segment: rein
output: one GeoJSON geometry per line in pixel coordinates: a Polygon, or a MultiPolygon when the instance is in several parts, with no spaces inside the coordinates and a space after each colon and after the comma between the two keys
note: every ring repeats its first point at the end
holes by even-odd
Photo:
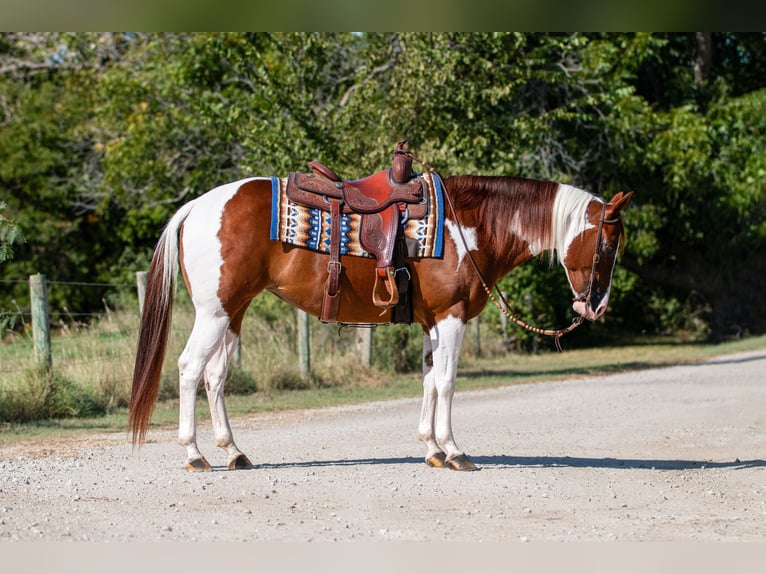
{"type": "MultiPolygon", "coordinates": [[[[452,214],[458,224],[457,229],[466,251],[466,253],[485,292],[499,310],[509,319],[521,327],[539,335],[550,336],[554,337],[556,349],[561,353],[560,337],[574,330],[584,322],[584,317],[579,315],[573,318],[572,322],[567,328],[553,329],[545,329],[537,327],[528,323],[510,310],[510,304],[496,285],[497,298],[488,286],[469,248],[457,215],[455,206],[449,194],[444,194],[452,214]]],[[[618,219],[605,220],[606,203],[602,203],[602,214],[599,219],[598,232],[592,266],[590,279],[587,291],[573,300],[587,302],[591,294],[596,271],[596,266],[600,260],[600,251],[603,228],[604,223],[616,223],[618,219]]],[[[396,152],[403,154],[424,166],[432,175],[440,179],[444,188],[442,176],[432,167],[408,150],[396,152]]]]}

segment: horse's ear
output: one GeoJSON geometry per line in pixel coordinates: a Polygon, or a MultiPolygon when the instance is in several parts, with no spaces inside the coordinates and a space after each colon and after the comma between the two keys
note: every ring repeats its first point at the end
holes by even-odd
{"type": "Polygon", "coordinates": [[[620,212],[627,207],[633,195],[633,192],[624,193],[620,191],[611,199],[607,206],[608,210],[611,214],[615,214],[620,212]]]}

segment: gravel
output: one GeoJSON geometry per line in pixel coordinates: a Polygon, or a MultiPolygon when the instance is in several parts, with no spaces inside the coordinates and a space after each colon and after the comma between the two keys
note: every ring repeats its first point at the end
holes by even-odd
{"type": "Polygon", "coordinates": [[[256,465],[251,471],[225,471],[225,453],[215,447],[209,426],[199,429],[200,445],[215,471],[196,475],[183,470],[184,450],[175,443],[175,430],[151,430],[146,446],[134,451],[125,433],[91,435],[80,440],[30,441],[0,449],[0,541],[421,541],[763,541],[766,537],[766,351],[728,356],[694,365],[456,394],[453,422],[458,443],[481,468],[470,474],[430,468],[423,463],[424,449],[415,436],[421,401],[409,399],[324,409],[246,416],[232,420],[237,443],[256,465]]]}

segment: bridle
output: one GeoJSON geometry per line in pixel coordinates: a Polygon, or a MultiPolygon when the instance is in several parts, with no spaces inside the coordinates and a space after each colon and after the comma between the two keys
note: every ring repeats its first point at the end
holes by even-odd
{"type": "Polygon", "coordinates": [[[593,256],[591,272],[588,286],[585,292],[573,298],[574,302],[587,302],[591,298],[593,284],[595,279],[596,269],[597,264],[600,262],[603,231],[603,224],[618,224],[621,220],[620,216],[610,219],[605,219],[606,207],[606,202],[602,203],[601,214],[599,220],[595,249],[593,256]]]}
{"type": "MultiPolygon", "coordinates": [[[[561,337],[577,328],[585,319],[580,315],[574,317],[571,324],[567,327],[559,329],[544,329],[531,325],[522,319],[515,313],[510,310],[510,305],[496,284],[495,289],[498,296],[494,295],[484,279],[472,254],[462,230],[453,200],[446,192],[444,195],[450,208],[451,213],[458,225],[456,226],[468,258],[485,292],[502,314],[521,327],[539,335],[550,336],[554,337],[555,345],[558,351],[562,351],[560,341],[561,337]]],[[[610,219],[605,219],[606,211],[606,202],[603,202],[599,219],[595,248],[593,256],[590,278],[586,291],[574,297],[574,302],[587,302],[591,297],[597,266],[601,257],[601,247],[604,223],[615,224],[621,221],[620,216],[610,219]]],[[[442,184],[442,188],[445,189],[442,176],[433,168],[408,150],[396,152],[406,155],[424,166],[434,177],[438,177],[442,184]]]]}

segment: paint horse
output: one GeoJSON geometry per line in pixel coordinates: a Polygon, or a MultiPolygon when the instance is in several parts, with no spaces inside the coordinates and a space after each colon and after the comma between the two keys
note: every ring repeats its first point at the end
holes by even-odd
{"type": "MultiPolygon", "coordinates": [[[[585,191],[565,184],[519,178],[464,175],[442,179],[446,203],[453,209],[445,209],[443,251],[440,258],[409,258],[411,319],[423,327],[423,402],[417,431],[426,449],[425,462],[430,466],[472,471],[477,468],[454,440],[451,417],[458,359],[467,322],[479,314],[489,299],[488,289],[510,270],[545,251],[555,256],[565,269],[574,297],[573,309],[584,319],[596,320],[606,311],[617,253],[625,234],[621,216],[633,193],[619,193],[608,203],[585,191]]],[[[253,467],[235,443],[225,407],[224,388],[228,365],[236,346],[245,313],[252,299],[266,289],[288,303],[315,316],[320,316],[329,255],[269,239],[272,207],[272,178],[254,177],[222,185],[182,206],[169,221],[156,246],[149,273],[140,327],[129,418],[134,443],[143,444],[158,391],[171,318],[172,300],[179,266],[195,309],[195,322],[179,361],[179,442],[186,450],[186,470],[203,472],[212,468],[197,447],[194,396],[203,377],[217,445],[226,451],[229,470],[253,467]]],[[[376,279],[374,258],[344,257],[337,321],[341,323],[389,323],[370,298],[376,279]]]]}

